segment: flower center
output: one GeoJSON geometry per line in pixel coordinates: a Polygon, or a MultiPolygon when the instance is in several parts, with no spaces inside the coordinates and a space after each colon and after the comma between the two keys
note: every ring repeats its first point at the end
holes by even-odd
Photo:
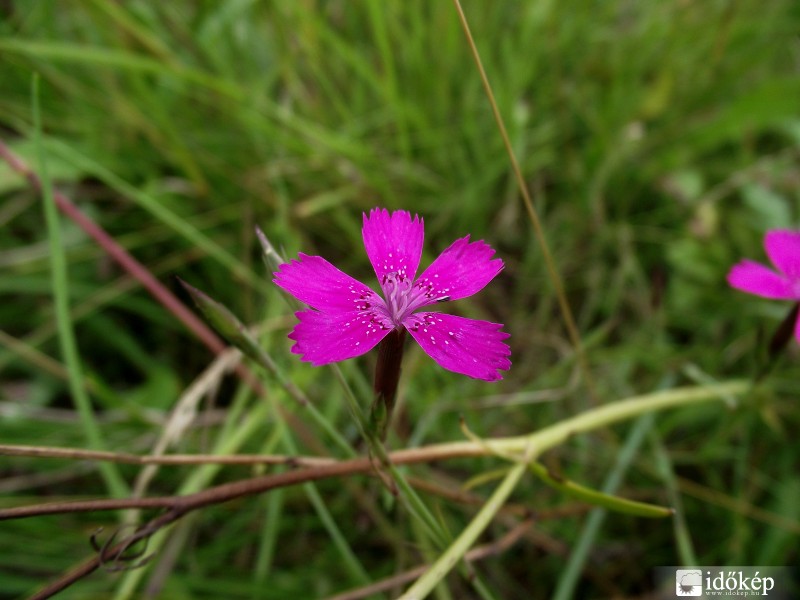
{"type": "Polygon", "coordinates": [[[402,323],[403,319],[409,314],[414,307],[410,306],[412,299],[412,282],[402,275],[397,272],[392,272],[384,275],[381,281],[381,286],[391,318],[394,324],[399,327],[402,323]]]}
{"type": "Polygon", "coordinates": [[[401,327],[405,319],[419,307],[436,302],[443,302],[449,300],[448,296],[444,295],[434,298],[434,288],[430,283],[420,280],[415,283],[400,272],[394,271],[383,275],[380,281],[390,318],[396,327],[401,327]]]}

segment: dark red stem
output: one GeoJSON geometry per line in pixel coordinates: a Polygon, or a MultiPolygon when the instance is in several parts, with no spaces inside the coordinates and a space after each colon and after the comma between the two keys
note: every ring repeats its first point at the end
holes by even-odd
{"type": "Polygon", "coordinates": [[[374,390],[375,394],[371,414],[371,419],[380,438],[385,439],[395,405],[396,394],[399,381],[405,336],[405,328],[392,330],[379,344],[374,383],[374,390]]]}

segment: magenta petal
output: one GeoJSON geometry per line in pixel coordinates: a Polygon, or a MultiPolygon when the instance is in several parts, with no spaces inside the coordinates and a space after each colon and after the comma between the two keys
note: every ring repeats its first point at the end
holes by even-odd
{"type": "Polygon", "coordinates": [[[299,259],[281,265],[275,275],[274,282],[299,300],[319,310],[341,311],[362,310],[375,306],[384,307],[383,299],[366,285],[349,276],[321,257],[299,253],[299,259]]]}
{"type": "Polygon", "coordinates": [[[413,219],[408,211],[395,211],[390,214],[386,209],[371,209],[369,216],[364,215],[363,220],[362,236],[367,254],[374,269],[379,282],[383,283],[383,276],[393,272],[402,279],[412,280],[415,276],[421,256],[424,233],[423,221],[416,214],[413,219]]]}
{"type": "Polygon", "coordinates": [[[800,280],[800,232],[788,230],[774,230],[767,232],[764,243],[767,254],[774,265],[784,274],[792,280],[800,280]]]}
{"type": "Polygon", "coordinates": [[[497,371],[510,369],[510,347],[501,341],[510,336],[501,330],[502,325],[485,321],[476,320],[440,313],[428,313],[415,313],[406,319],[404,325],[426,353],[443,368],[475,378],[487,381],[494,381],[502,378],[497,371]]]}
{"type": "Polygon", "coordinates": [[[468,236],[457,240],[439,255],[414,284],[414,288],[425,291],[425,301],[416,303],[417,307],[445,300],[455,300],[473,295],[487,285],[504,267],[503,260],[491,258],[496,253],[489,245],[482,241],[470,242],[468,236]]]}
{"type": "Polygon", "coordinates": [[[314,310],[296,312],[299,322],[288,337],[296,342],[291,352],[301,355],[302,360],[310,362],[315,366],[341,361],[366,353],[379,343],[389,332],[392,328],[391,322],[378,312],[351,311],[338,313],[327,313],[314,310]]]}
{"type": "Polygon", "coordinates": [[[732,267],[727,276],[728,283],[736,289],[763,297],[774,299],[800,299],[800,295],[789,280],[765,266],[750,260],[743,260],[732,267]]]}

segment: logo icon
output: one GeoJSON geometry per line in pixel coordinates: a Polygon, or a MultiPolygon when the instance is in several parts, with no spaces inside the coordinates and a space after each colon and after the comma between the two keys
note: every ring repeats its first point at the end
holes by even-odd
{"type": "Polygon", "coordinates": [[[675,577],[676,595],[680,597],[699,597],[703,595],[703,583],[702,572],[699,570],[676,570],[675,577]]]}

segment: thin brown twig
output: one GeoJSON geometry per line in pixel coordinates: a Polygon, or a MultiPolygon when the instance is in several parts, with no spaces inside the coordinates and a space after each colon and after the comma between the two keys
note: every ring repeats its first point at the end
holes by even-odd
{"type": "MultiPolygon", "coordinates": [[[[104,230],[82,212],[61,192],[54,190],[54,199],[59,209],[100,245],[102,249],[124,269],[140,282],[151,295],[177,318],[215,354],[223,351],[227,347],[222,340],[160,282],[152,275],[150,271],[121,246],[104,230]]],[[[0,158],[4,159],[14,171],[25,177],[34,190],[41,193],[42,183],[39,177],[20,157],[16,156],[4,142],[0,139],[0,158]]]]}
{"type": "MultiPolygon", "coordinates": [[[[338,477],[360,473],[374,475],[375,471],[369,457],[363,457],[323,465],[252,478],[220,485],[190,495],[132,499],[111,499],[50,503],[0,510],[0,520],[4,520],[74,512],[89,512],[130,508],[164,508],[169,509],[145,524],[125,539],[76,566],[31,596],[31,600],[42,600],[51,597],[94,571],[107,561],[109,556],[117,557],[138,542],[148,538],[159,530],[196,510],[242,497],[261,493],[277,488],[332,477],[338,477]]],[[[470,444],[444,444],[437,447],[429,447],[427,453],[413,449],[395,452],[391,459],[397,464],[426,461],[456,456],[468,456],[483,453],[485,449],[474,447],[470,444]]]]}
{"type": "MultiPolygon", "coordinates": [[[[34,594],[31,598],[39,600],[51,597],[97,569],[106,562],[108,556],[119,556],[134,544],[149,537],[162,528],[176,521],[189,513],[208,506],[227,502],[234,499],[265,492],[277,488],[328,478],[359,474],[376,475],[370,457],[353,459],[223,484],[190,495],[132,499],[109,499],[50,503],[0,510],[0,520],[76,512],[88,512],[132,508],[164,508],[168,510],[150,521],[120,542],[75,567],[34,594]]],[[[460,457],[476,456],[486,453],[486,448],[468,442],[446,444],[396,451],[388,457],[396,465],[460,457]]]]}
{"type": "MultiPolygon", "coordinates": [[[[88,235],[115,261],[134,278],[162,305],[171,313],[210,350],[216,355],[226,350],[227,345],[201,320],[188,308],[141,263],[111,237],[107,232],[88,217],[60,191],[53,189],[54,202],[59,209],[88,235]]],[[[23,176],[34,190],[42,192],[42,182],[36,173],[0,139],[0,158],[4,159],[12,170],[23,176]]],[[[245,365],[239,363],[234,370],[259,396],[264,394],[263,386],[245,365]]]]}
{"type": "MultiPolygon", "coordinates": [[[[144,287],[153,297],[182,323],[210,350],[216,355],[225,351],[228,347],[219,336],[188,308],[142,264],[113,239],[108,233],[83,213],[62,192],[53,189],[54,201],[59,209],[88,235],[115,261],[144,287]]],[[[13,171],[23,176],[35,191],[42,192],[42,183],[39,177],[23,159],[19,157],[0,138],[0,157],[7,162],[13,171]]],[[[235,373],[259,396],[263,396],[267,393],[261,382],[245,364],[240,363],[235,366],[235,373]]],[[[322,447],[304,424],[291,413],[285,412],[284,415],[291,427],[305,442],[318,449],[322,447]]]]}
{"type": "MultiPolygon", "coordinates": [[[[30,457],[88,461],[107,461],[125,464],[175,466],[212,464],[236,466],[268,465],[310,469],[337,464],[337,459],[317,456],[267,455],[246,454],[240,455],[191,455],[179,454],[155,456],[64,448],[0,444],[0,456],[30,457]]],[[[437,461],[447,458],[457,458],[492,452],[485,448],[478,450],[470,447],[446,448],[440,445],[396,451],[389,456],[395,464],[406,464],[437,461]]],[[[409,476],[408,481],[415,488],[459,504],[478,505],[484,501],[481,497],[463,490],[446,487],[418,478],[409,476]]],[[[122,504],[107,507],[109,510],[127,508],[161,508],[171,506],[175,497],[153,498],[156,502],[148,506],[138,505],[139,499],[111,500],[122,504]]],[[[580,514],[586,510],[584,504],[536,512],[537,519],[542,520],[580,514]]],[[[522,505],[509,504],[504,507],[503,513],[520,517],[530,514],[530,509],[522,505]]],[[[88,510],[95,510],[99,501],[106,504],[107,500],[87,500],[85,505],[88,510]]],[[[353,465],[353,474],[357,474],[359,465],[353,465]]],[[[35,506],[28,506],[10,510],[31,509],[35,506]]],[[[322,473],[319,478],[326,478],[326,474],[322,473]]],[[[0,521],[3,513],[0,508],[0,521]]],[[[74,502],[69,505],[74,508],[74,502]]]]}
{"type": "MultiPolygon", "coordinates": [[[[184,513],[215,504],[226,502],[236,498],[257,494],[277,488],[334,477],[374,472],[370,457],[361,457],[347,460],[325,462],[313,466],[226,483],[184,496],[170,496],[150,498],[102,499],[46,503],[5,509],[0,509],[0,520],[5,520],[74,512],[87,512],[136,508],[178,508],[184,513]]],[[[388,456],[395,465],[427,462],[449,458],[485,455],[486,449],[470,443],[451,443],[396,451],[388,456]]],[[[292,464],[294,458],[284,457],[282,464],[292,464]]],[[[136,455],[121,455],[127,459],[136,455]]],[[[97,453],[97,458],[107,453],[97,453]]]]}
{"type": "Polygon", "coordinates": [[[596,404],[598,400],[585,351],[565,291],[563,281],[557,268],[544,234],[544,230],[537,212],[533,204],[530,193],[505,126],[504,120],[496,102],[492,88],[483,66],[477,46],[472,36],[470,27],[459,0],[453,0],[457,12],[486,94],[499,131],[501,136],[528,215],[535,231],[550,279],[554,287],[565,325],[576,355],[591,400],[596,404]]]}

